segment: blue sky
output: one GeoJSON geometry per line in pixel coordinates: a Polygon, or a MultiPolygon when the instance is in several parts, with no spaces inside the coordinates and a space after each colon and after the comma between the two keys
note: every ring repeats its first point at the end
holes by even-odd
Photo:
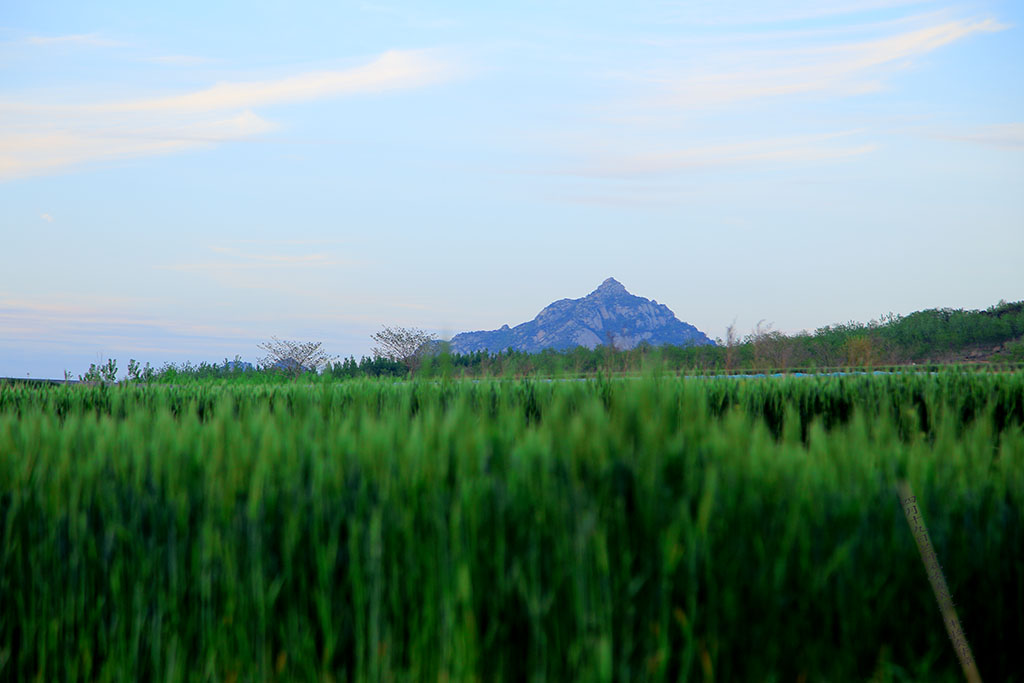
{"type": "Polygon", "coordinates": [[[104,358],[161,363],[259,357],[258,343],[272,337],[322,341],[329,353],[367,355],[381,325],[415,326],[447,334],[527,321],[554,299],[584,296],[611,275],[636,294],[656,299],[713,338],[734,321],[742,334],[762,320],[786,332],[940,306],[980,308],[1024,295],[1024,4],[1006,1],[833,0],[662,2],[396,3],[262,3],[7,2],[0,11],[0,376],[60,377],[104,358]]]}

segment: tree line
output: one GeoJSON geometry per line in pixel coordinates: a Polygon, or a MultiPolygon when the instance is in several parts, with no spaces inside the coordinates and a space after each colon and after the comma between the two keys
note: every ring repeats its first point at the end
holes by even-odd
{"type": "MultiPolygon", "coordinates": [[[[370,356],[338,358],[325,353],[320,342],[292,342],[276,339],[258,346],[269,353],[255,367],[236,358],[218,363],[167,363],[162,368],[140,367],[134,360],[129,363],[129,380],[175,383],[191,380],[234,379],[257,382],[284,377],[335,379],[368,378],[526,376],[580,376],[637,372],[653,367],[672,372],[721,373],[878,367],[964,362],[975,352],[977,359],[1006,364],[1024,363],[1024,301],[1002,302],[985,310],[929,309],[902,316],[891,313],[866,323],[852,321],[794,335],[786,335],[761,322],[745,336],[739,336],[732,325],[714,345],[688,346],[653,346],[645,344],[623,351],[610,345],[530,352],[511,350],[453,354],[434,334],[414,328],[386,327],[371,337],[376,344],[370,356]]],[[[112,382],[117,362],[109,360],[106,366],[94,366],[81,379],[112,382]]]]}

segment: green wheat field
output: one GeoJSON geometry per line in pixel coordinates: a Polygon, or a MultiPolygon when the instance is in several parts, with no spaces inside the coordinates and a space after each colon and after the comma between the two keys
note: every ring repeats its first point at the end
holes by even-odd
{"type": "Polygon", "coordinates": [[[974,657],[985,681],[1024,680],[1024,374],[949,370],[934,374],[718,379],[665,376],[592,380],[371,381],[99,386],[0,386],[0,679],[7,681],[949,681],[963,679],[895,488],[904,477],[914,489],[974,657]]]}

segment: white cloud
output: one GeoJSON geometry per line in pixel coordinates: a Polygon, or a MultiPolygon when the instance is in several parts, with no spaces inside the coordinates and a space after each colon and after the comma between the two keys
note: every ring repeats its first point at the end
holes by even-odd
{"type": "Polygon", "coordinates": [[[23,101],[0,101],[0,181],[39,174],[81,164],[170,153],[221,142],[244,139],[271,131],[277,126],[251,110],[255,107],[422,86],[451,77],[452,67],[429,53],[390,51],[364,65],[347,69],[316,71],[274,80],[220,83],[199,91],[162,97],[76,105],[47,105],[23,101]]]}
{"type": "Polygon", "coordinates": [[[49,213],[44,213],[40,215],[41,219],[49,223],[52,223],[54,219],[53,218],[49,213]]]}

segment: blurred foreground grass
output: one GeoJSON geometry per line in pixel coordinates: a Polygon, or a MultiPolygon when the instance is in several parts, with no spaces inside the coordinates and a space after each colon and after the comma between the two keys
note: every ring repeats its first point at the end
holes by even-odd
{"type": "Polygon", "coordinates": [[[658,378],[569,382],[347,382],[309,386],[0,387],[0,680],[550,680],[957,680],[960,672],[895,491],[896,479],[906,475],[915,490],[976,660],[985,680],[1021,680],[1019,648],[1024,639],[1024,374],[927,375],[731,380],[658,378]]]}

